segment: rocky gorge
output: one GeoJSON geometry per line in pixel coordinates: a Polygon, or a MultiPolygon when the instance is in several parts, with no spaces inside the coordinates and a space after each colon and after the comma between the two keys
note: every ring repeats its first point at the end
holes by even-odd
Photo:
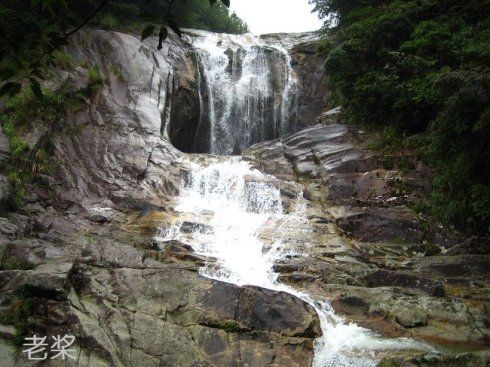
{"type": "MultiPolygon", "coordinates": [[[[82,90],[90,83],[86,70],[98,68],[105,82],[88,97],[83,110],[68,110],[63,130],[53,137],[55,171],[31,183],[17,210],[6,210],[0,220],[1,280],[0,359],[5,366],[43,365],[110,366],[486,366],[489,361],[488,253],[472,239],[437,225],[417,212],[414,203],[423,196],[432,170],[408,151],[398,156],[385,156],[368,149],[372,136],[360,127],[344,124],[340,108],[332,104],[331,89],[320,58],[315,55],[319,43],[315,35],[228,36],[188,30],[182,40],[172,34],[159,52],[153,47],[154,39],[142,43],[133,35],[102,31],[82,33],[67,49],[78,65],[70,70],[57,70],[54,86],[82,90]],[[69,334],[76,336],[76,360],[31,362],[21,351],[22,337],[33,335],[69,334]]],[[[0,134],[0,160],[5,166],[10,158],[9,140],[0,134]]],[[[8,180],[0,175],[0,200],[6,208],[11,189],[8,180]]],[[[42,126],[36,126],[24,136],[33,145],[46,134],[42,126]]]]}

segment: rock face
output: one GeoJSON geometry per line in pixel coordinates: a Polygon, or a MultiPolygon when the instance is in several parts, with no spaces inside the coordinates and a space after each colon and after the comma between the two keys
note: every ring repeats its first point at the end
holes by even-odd
{"type": "Polygon", "coordinates": [[[3,127],[0,126],[0,168],[3,168],[6,163],[8,162],[10,155],[10,145],[8,139],[3,130],[3,127]]]}
{"type": "MultiPolygon", "coordinates": [[[[283,281],[317,295],[328,295],[334,309],[359,325],[375,330],[387,336],[408,336],[442,344],[486,347],[489,340],[487,291],[489,256],[487,252],[471,256],[471,245],[462,247],[457,237],[451,230],[438,228],[410,208],[412,203],[422,196],[431,171],[412,156],[404,157],[412,168],[400,170],[400,157],[383,157],[366,149],[370,136],[354,127],[329,122],[315,125],[281,139],[252,146],[243,153],[259,169],[284,179],[303,183],[303,195],[308,201],[306,212],[310,228],[305,224],[288,234],[309,257],[288,259],[274,267],[283,281]],[[391,164],[387,167],[388,158],[391,164]]],[[[329,116],[329,121],[336,120],[340,110],[336,108],[329,116]]],[[[430,365],[405,362],[393,362],[393,365],[430,365]]]]}
{"type": "Polygon", "coordinates": [[[87,66],[61,75],[60,84],[76,88],[90,82],[87,78],[87,69],[99,71],[105,82],[89,99],[90,107],[74,114],[68,122],[78,133],[60,136],[57,140],[55,156],[60,160],[59,165],[63,169],[58,173],[63,189],[59,200],[67,205],[74,202],[95,201],[109,196],[120,200],[125,197],[148,198],[158,201],[161,197],[175,192],[177,184],[174,178],[178,173],[178,169],[170,164],[179,156],[179,152],[169,143],[165,124],[171,116],[182,113],[182,109],[172,106],[173,101],[177,103],[193,90],[194,74],[192,61],[187,54],[186,46],[171,37],[163,50],[157,52],[149,43],[143,44],[135,37],[118,33],[95,31],[80,35],[69,51],[79,63],[87,66]]]}
{"type": "MultiPolygon", "coordinates": [[[[238,155],[246,148],[254,143],[273,139],[298,130],[311,121],[327,107],[329,99],[328,85],[323,68],[323,63],[316,53],[318,37],[315,33],[270,35],[256,37],[249,34],[241,36],[211,33],[200,31],[188,31],[186,35],[195,64],[194,70],[195,78],[194,89],[198,95],[193,98],[192,93],[181,94],[178,116],[172,116],[169,122],[169,132],[172,143],[182,151],[190,153],[208,153],[224,155],[238,155]],[[192,113],[197,103],[198,114],[192,113]]],[[[192,73],[184,72],[186,76],[192,73]]]]}
{"type": "MultiPolygon", "coordinates": [[[[203,278],[189,268],[189,262],[170,265],[147,258],[144,251],[127,244],[129,239],[108,240],[97,236],[88,245],[86,237],[60,246],[44,241],[17,241],[6,243],[9,255],[4,261],[4,267],[19,261],[29,265],[33,270],[16,270],[2,271],[2,296],[7,308],[27,296],[31,299],[29,328],[46,335],[70,332],[77,337],[78,366],[125,366],[136,364],[143,366],[161,365],[178,366],[200,365],[215,366],[268,365],[274,361],[282,366],[307,366],[311,360],[312,339],[320,334],[317,316],[312,308],[291,295],[252,287],[240,287],[203,278]],[[19,288],[25,293],[19,295],[19,288]]],[[[20,354],[10,365],[24,365],[25,361],[20,354]]]]}
{"type": "MultiPolygon", "coordinates": [[[[217,260],[193,253],[188,244],[177,242],[155,243],[156,228],[171,222],[175,212],[173,199],[190,168],[182,161],[183,154],[170,143],[170,138],[190,139],[199,115],[195,62],[190,45],[172,35],[160,51],[130,35],[99,31],[81,34],[68,50],[79,65],[71,71],[60,71],[55,84],[84,91],[91,83],[87,70],[99,70],[104,82],[86,96],[87,107],[79,112],[69,111],[66,127],[54,140],[55,173],[30,184],[16,211],[3,211],[0,222],[0,358],[3,366],[26,366],[28,361],[15,345],[26,335],[75,335],[76,366],[308,366],[312,364],[314,339],[321,335],[318,316],[310,305],[289,294],[250,286],[239,287],[200,276],[199,268],[213,263],[217,260]]],[[[279,186],[285,211],[291,210],[291,202],[301,194],[306,200],[303,222],[277,231],[266,229],[261,235],[271,244],[279,236],[288,238],[288,244],[308,256],[288,256],[273,266],[281,281],[320,299],[328,299],[335,310],[350,321],[392,337],[404,336],[464,349],[487,348],[490,338],[488,303],[489,253],[451,231],[437,227],[410,208],[414,199],[422,196],[430,170],[414,157],[406,158],[411,168],[402,170],[398,157],[382,157],[364,148],[371,137],[354,127],[335,123],[313,125],[280,139],[260,143],[247,149],[243,155],[257,168],[285,180],[279,186]]],[[[302,74],[304,98],[300,105],[305,123],[325,108],[327,83],[313,57],[315,45],[307,40],[290,51],[296,73],[302,74]]],[[[481,353],[436,356],[407,354],[385,357],[382,366],[486,365],[488,357],[481,353]]],[[[9,162],[8,145],[0,132],[0,163],[9,162]]],[[[341,121],[338,108],[321,116],[323,122],[341,121]]],[[[8,183],[0,174],[0,202],[7,200],[8,183]]],[[[28,365],[59,366],[60,361],[51,360],[28,365]]],[[[189,220],[183,230],[195,230],[196,223],[189,220]]]]}
{"type": "Polygon", "coordinates": [[[299,82],[300,90],[298,104],[298,126],[310,126],[322,112],[335,106],[331,106],[332,97],[331,93],[332,89],[329,81],[324,69],[324,60],[318,54],[319,41],[308,41],[294,46],[291,50],[292,64],[295,71],[299,77],[299,82]]]}
{"type": "MultiPolygon", "coordinates": [[[[179,160],[182,154],[170,143],[169,134],[187,134],[188,123],[198,118],[195,63],[188,45],[171,34],[162,51],[157,51],[150,42],[141,44],[138,38],[120,33],[93,31],[79,36],[67,50],[80,65],[71,71],[60,71],[54,85],[83,91],[90,86],[89,70],[98,70],[104,82],[86,96],[87,107],[78,112],[69,111],[64,131],[56,136],[54,143],[55,174],[31,185],[16,212],[7,212],[0,219],[0,358],[3,366],[23,366],[29,363],[15,345],[28,335],[75,335],[76,366],[310,366],[313,358],[313,340],[321,334],[318,317],[310,305],[289,294],[253,287],[240,287],[202,277],[197,270],[210,259],[197,256],[184,246],[176,244],[165,252],[153,244],[154,229],[148,224],[131,224],[155,210],[171,214],[169,202],[179,189],[185,167],[179,160]]],[[[9,184],[0,175],[2,202],[9,184]]],[[[59,360],[39,362],[47,366],[59,366],[59,360]]]]}

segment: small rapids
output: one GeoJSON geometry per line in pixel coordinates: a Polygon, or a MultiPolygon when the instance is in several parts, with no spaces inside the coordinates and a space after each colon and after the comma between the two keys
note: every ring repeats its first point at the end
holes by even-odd
{"type": "Polygon", "coordinates": [[[320,318],[323,335],[315,341],[314,367],[342,367],[346,366],[361,367],[376,366],[380,352],[391,350],[432,350],[426,345],[406,338],[394,339],[383,338],[368,330],[346,321],[334,313],[327,299],[314,299],[311,295],[280,283],[273,266],[277,262],[292,256],[305,256],[297,245],[288,242],[287,229],[291,227],[308,228],[304,213],[307,203],[298,187],[298,197],[292,200],[294,204],[287,207],[281,198],[280,184],[298,185],[293,183],[286,183],[252,168],[250,164],[239,157],[221,157],[191,156],[189,175],[185,180],[175,208],[179,215],[174,224],[168,228],[161,228],[157,241],[179,240],[190,245],[196,253],[218,259],[199,270],[203,276],[239,285],[254,285],[278,291],[285,291],[300,298],[314,307],[320,318]],[[183,230],[183,223],[192,223],[192,230],[183,230]]]}

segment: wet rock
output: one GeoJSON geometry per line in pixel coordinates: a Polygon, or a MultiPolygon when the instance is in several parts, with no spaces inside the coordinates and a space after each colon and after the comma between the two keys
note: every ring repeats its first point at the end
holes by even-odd
{"type": "Polygon", "coordinates": [[[430,354],[422,355],[414,357],[400,357],[386,358],[379,363],[377,367],[455,367],[464,367],[468,366],[475,367],[486,367],[490,361],[490,354],[487,352],[477,352],[473,353],[466,353],[450,355],[430,354]]]}
{"type": "Polygon", "coordinates": [[[322,113],[316,118],[316,122],[319,123],[323,124],[334,123],[341,123],[340,119],[341,119],[342,115],[341,117],[342,107],[338,106],[334,108],[329,110],[322,113]]]}
{"type": "Polygon", "coordinates": [[[1,237],[2,236],[8,238],[13,238],[16,234],[18,230],[18,227],[9,220],[6,218],[0,217],[0,239],[1,237]]]}
{"type": "Polygon", "coordinates": [[[213,231],[213,229],[211,226],[201,223],[197,223],[185,221],[186,222],[183,222],[180,228],[180,231],[184,233],[195,233],[193,232],[209,233],[213,231]]]}
{"type": "Polygon", "coordinates": [[[17,351],[16,347],[12,345],[11,341],[8,341],[4,342],[4,341],[0,339],[0,359],[5,367],[12,367],[16,366],[16,360],[15,356],[17,351]]]}
{"type": "Polygon", "coordinates": [[[295,71],[299,76],[302,82],[300,85],[301,91],[298,103],[298,118],[301,126],[306,126],[314,122],[317,116],[322,112],[330,108],[332,101],[331,90],[332,90],[329,79],[325,72],[322,59],[317,55],[318,41],[311,41],[298,44],[293,47],[290,52],[292,60],[292,64],[295,71]]]}
{"type": "Polygon", "coordinates": [[[363,299],[359,297],[347,295],[343,295],[336,299],[332,303],[332,307],[338,312],[351,315],[356,314],[363,314],[367,313],[370,305],[363,299]]]}
{"type": "Polygon", "coordinates": [[[65,210],[69,208],[75,204],[75,200],[74,196],[72,192],[65,191],[61,191],[57,193],[56,202],[55,201],[56,206],[60,208],[65,210]]]}
{"type": "Polygon", "coordinates": [[[206,294],[204,298],[204,304],[218,311],[224,312],[224,316],[234,319],[241,325],[247,329],[253,329],[280,333],[296,337],[308,337],[312,338],[321,335],[318,317],[312,307],[298,298],[287,293],[272,291],[257,287],[248,286],[237,288],[216,283],[206,294]],[[227,308],[220,308],[225,304],[227,308]]]}
{"type": "Polygon", "coordinates": [[[313,282],[319,278],[319,276],[303,273],[291,273],[293,274],[281,275],[278,278],[279,281],[290,284],[299,284],[307,282],[313,282]]]}
{"type": "Polygon", "coordinates": [[[2,169],[9,160],[10,158],[10,145],[8,137],[5,134],[3,130],[3,126],[0,126],[0,169],[2,169]]]}
{"type": "Polygon", "coordinates": [[[421,258],[414,262],[413,268],[417,273],[427,277],[443,280],[456,279],[470,279],[474,281],[486,281],[490,276],[490,255],[458,255],[456,256],[433,256],[421,258]]]}
{"type": "Polygon", "coordinates": [[[38,266],[34,270],[28,271],[24,284],[24,288],[33,296],[43,298],[58,300],[66,299],[69,291],[69,277],[73,264],[71,263],[50,263],[38,266]]]}
{"type": "Polygon", "coordinates": [[[180,252],[193,252],[192,246],[190,245],[177,240],[171,240],[169,241],[162,241],[161,245],[165,251],[180,252]]]}
{"type": "MultiPolygon", "coordinates": [[[[175,366],[208,365],[210,360],[225,365],[242,365],[244,358],[251,367],[274,361],[283,366],[309,366],[312,360],[313,339],[320,334],[318,317],[310,306],[290,294],[253,287],[241,287],[200,277],[195,271],[186,269],[185,262],[166,264],[147,259],[142,262],[143,254],[132,246],[93,236],[90,244],[77,256],[77,245],[62,246],[54,254],[50,244],[40,241],[27,247],[20,242],[11,244],[12,254],[26,254],[30,247],[37,248],[39,264],[32,270],[19,270],[6,282],[0,282],[0,302],[6,302],[6,296],[24,288],[35,300],[35,307],[31,308],[27,332],[31,333],[35,327],[41,327],[48,334],[69,330],[76,338],[76,347],[80,362],[87,358],[103,365],[123,366],[132,364],[153,363],[175,366]]],[[[0,332],[0,349],[5,337],[0,332]]],[[[23,365],[25,356],[20,356],[19,365],[23,365]]],[[[0,270],[0,276],[6,273],[0,270]]]]}
{"type": "Polygon", "coordinates": [[[418,327],[419,326],[426,326],[428,323],[428,317],[426,312],[420,308],[412,304],[410,308],[396,307],[390,311],[395,317],[397,323],[406,328],[418,327]]]}
{"type": "Polygon", "coordinates": [[[489,333],[486,300],[489,294],[484,288],[490,277],[486,247],[462,245],[460,235],[444,228],[427,228],[427,224],[421,225],[422,219],[406,205],[419,195],[423,197],[431,171],[413,157],[407,158],[414,168],[408,172],[397,172],[401,158],[394,156],[392,164],[387,170],[385,159],[363,149],[370,136],[352,126],[342,126],[326,119],[327,124],[312,126],[280,140],[253,145],[247,152],[256,166],[271,174],[304,183],[304,197],[308,202],[305,215],[310,226],[314,222],[314,230],[301,229],[302,233],[287,243],[296,243],[308,256],[304,259],[293,257],[276,266],[281,281],[295,282],[315,294],[328,294],[334,309],[349,320],[387,336],[396,337],[409,336],[435,343],[445,343],[469,346],[486,345],[489,333]],[[436,256],[423,256],[429,243],[438,243],[442,252],[436,256]],[[294,175],[280,176],[289,163],[294,175]],[[312,274],[308,281],[301,281],[301,274],[312,274]]]}
{"type": "Polygon", "coordinates": [[[13,340],[15,337],[17,331],[16,331],[15,327],[14,327],[10,325],[0,325],[0,338],[2,338],[8,340],[13,340]]]}
{"type": "Polygon", "coordinates": [[[89,212],[86,216],[87,219],[92,222],[97,223],[105,223],[109,221],[110,221],[110,219],[108,215],[100,212],[95,211],[93,212],[89,212]]]}
{"type": "Polygon", "coordinates": [[[0,174],[0,209],[5,208],[8,204],[8,202],[12,193],[12,189],[10,184],[7,179],[4,175],[0,174]]]}
{"type": "Polygon", "coordinates": [[[394,208],[365,208],[349,213],[337,219],[337,224],[351,237],[364,242],[372,242],[393,240],[397,240],[405,242],[420,242],[424,233],[421,231],[418,219],[413,212],[404,207],[396,207],[394,208]]]}
{"type": "Polygon", "coordinates": [[[444,289],[441,283],[432,281],[432,280],[405,273],[380,269],[364,277],[363,280],[368,287],[385,287],[390,286],[417,289],[436,297],[443,297],[445,293],[444,289]]]}

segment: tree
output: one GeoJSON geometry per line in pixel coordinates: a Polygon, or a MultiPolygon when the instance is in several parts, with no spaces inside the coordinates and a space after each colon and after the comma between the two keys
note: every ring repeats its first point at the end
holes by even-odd
{"type": "Polygon", "coordinates": [[[13,96],[19,93],[27,82],[37,98],[43,98],[40,81],[44,79],[46,67],[53,62],[53,54],[68,43],[70,37],[89,24],[106,19],[111,12],[117,12],[119,19],[138,18],[152,24],[143,29],[142,40],[156,32],[159,36],[158,47],[160,48],[170,29],[180,35],[181,21],[186,27],[195,24],[189,21],[191,14],[197,14],[204,27],[225,31],[241,32],[246,30],[245,24],[238,21],[238,17],[228,15],[229,0],[209,0],[205,10],[202,0],[133,0],[129,1],[107,0],[3,0],[0,6],[0,68],[0,97],[7,94],[13,96]],[[208,22],[211,17],[215,23],[208,22]]]}
{"type": "Polygon", "coordinates": [[[490,174],[486,166],[490,160],[490,51],[488,40],[490,35],[490,1],[433,0],[429,1],[411,0],[407,1],[391,0],[310,0],[330,26],[328,17],[334,12],[340,23],[332,31],[335,41],[325,47],[326,68],[335,86],[339,100],[351,121],[368,125],[383,131],[389,131],[409,142],[418,137],[417,148],[426,160],[437,168],[437,175],[433,182],[431,213],[444,222],[473,233],[490,233],[490,174]]]}

